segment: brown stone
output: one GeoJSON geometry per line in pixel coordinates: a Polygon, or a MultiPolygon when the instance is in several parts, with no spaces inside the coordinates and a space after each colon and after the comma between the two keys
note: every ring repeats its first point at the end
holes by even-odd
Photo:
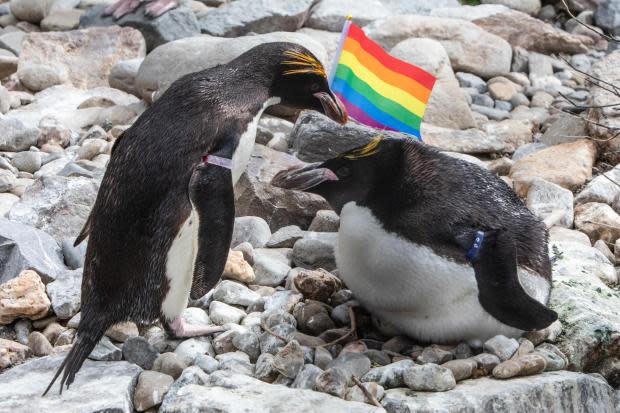
{"type": "Polygon", "coordinates": [[[18,66],[18,76],[30,66],[35,65],[44,65],[67,73],[69,82],[78,88],[89,89],[101,86],[108,86],[108,75],[115,64],[123,60],[144,57],[146,52],[145,40],[140,32],[132,28],[115,26],[109,26],[62,32],[53,32],[31,33],[24,38],[18,66]]]}
{"type": "Polygon", "coordinates": [[[492,371],[493,377],[500,379],[508,379],[514,377],[519,376],[521,372],[521,366],[519,362],[515,360],[507,360],[497,365],[492,371]]]}
{"type": "Polygon", "coordinates": [[[31,270],[24,270],[18,277],[14,278],[3,284],[0,284],[0,324],[9,324],[18,318],[28,318],[34,320],[42,318],[48,313],[51,304],[49,299],[45,292],[45,287],[37,273],[31,270]]]}
{"type": "Polygon", "coordinates": [[[246,284],[252,284],[255,280],[255,276],[254,271],[250,264],[245,260],[242,252],[230,250],[224,269],[222,276],[224,278],[239,281],[246,284]]]}
{"type": "Polygon", "coordinates": [[[326,302],[334,292],[342,288],[342,282],[328,271],[321,269],[315,270],[299,271],[296,275],[293,281],[296,288],[306,299],[311,299],[319,301],[326,302]]]}
{"type": "Polygon", "coordinates": [[[579,205],[575,208],[575,228],[581,231],[587,235],[593,243],[600,239],[608,243],[613,244],[620,236],[620,216],[607,204],[592,202],[579,205]]]}
{"type": "Polygon", "coordinates": [[[451,360],[447,362],[442,364],[442,366],[451,370],[457,382],[463,380],[470,378],[473,375],[474,371],[477,367],[477,362],[472,359],[459,359],[455,360],[451,360]]]}
{"type": "Polygon", "coordinates": [[[570,190],[575,190],[585,183],[592,175],[592,168],[597,155],[597,149],[595,144],[589,140],[583,139],[577,141],[553,146],[536,152],[516,161],[510,172],[510,177],[513,181],[515,191],[520,197],[525,197],[532,182],[538,178],[557,184],[570,190]]]}
{"type": "Polygon", "coordinates": [[[594,43],[593,39],[585,36],[574,35],[553,26],[519,11],[507,10],[507,11],[487,16],[472,22],[485,30],[502,38],[515,47],[521,47],[528,50],[545,54],[562,53],[585,53],[594,43]]]}
{"type": "Polygon", "coordinates": [[[6,339],[0,338],[0,370],[2,370],[22,362],[29,356],[31,351],[29,347],[25,345],[6,339]]]}
{"type": "Polygon", "coordinates": [[[28,340],[28,346],[32,351],[33,354],[40,357],[49,355],[53,352],[53,347],[46,337],[42,333],[35,331],[29,335],[28,340]]]}

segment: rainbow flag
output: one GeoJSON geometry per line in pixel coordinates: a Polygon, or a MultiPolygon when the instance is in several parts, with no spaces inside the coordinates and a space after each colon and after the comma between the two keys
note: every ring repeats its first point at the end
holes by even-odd
{"type": "Polygon", "coordinates": [[[346,107],[350,117],[366,125],[386,130],[393,130],[410,134],[421,140],[420,128],[421,122],[436,79],[434,76],[418,67],[395,58],[387,53],[378,45],[367,37],[361,28],[353,24],[348,17],[342,33],[338,50],[329,80],[332,91],[338,96],[346,107]]]}

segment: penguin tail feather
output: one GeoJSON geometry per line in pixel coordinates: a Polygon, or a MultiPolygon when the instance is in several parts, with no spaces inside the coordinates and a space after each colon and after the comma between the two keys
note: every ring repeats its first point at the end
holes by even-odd
{"type": "Polygon", "coordinates": [[[73,383],[75,376],[100,339],[103,335],[105,330],[99,328],[94,331],[88,331],[78,332],[78,338],[60,366],[42,396],[46,395],[62,372],[59,394],[62,394],[63,388],[66,384],[67,389],[73,383]]]}
{"type": "Polygon", "coordinates": [[[74,247],[76,247],[87,238],[90,232],[91,221],[92,213],[90,213],[82,229],[74,242],[74,247]]]}

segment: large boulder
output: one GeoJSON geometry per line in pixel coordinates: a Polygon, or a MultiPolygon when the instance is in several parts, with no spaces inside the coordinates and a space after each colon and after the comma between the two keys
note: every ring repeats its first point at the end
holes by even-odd
{"type": "Polygon", "coordinates": [[[385,410],[363,403],[345,401],[339,398],[323,393],[305,389],[293,389],[280,385],[272,385],[250,377],[223,371],[218,371],[206,377],[204,385],[190,383],[182,387],[174,385],[166,395],[159,410],[160,413],[181,413],[202,411],[206,405],[211,411],[232,412],[278,412],[301,411],[309,413],[337,412],[342,413],[379,413],[385,410]]]}
{"type": "Polygon", "coordinates": [[[110,362],[86,360],[70,389],[64,389],[62,396],[57,393],[58,382],[46,397],[40,397],[65,357],[65,355],[58,355],[35,359],[14,368],[0,375],[0,410],[8,412],[62,412],[67,413],[100,412],[133,413],[132,394],[139,375],[143,369],[134,364],[126,362],[110,362]]]}
{"type": "Polygon", "coordinates": [[[101,5],[90,8],[80,17],[80,27],[84,28],[100,26],[113,26],[130,27],[139,30],[145,38],[147,51],[152,50],[158,46],[168,42],[188,37],[196,36],[200,34],[200,27],[196,18],[189,6],[182,5],[171,10],[156,18],[153,18],[145,15],[145,10],[148,3],[144,2],[144,4],[138,7],[134,12],[126,14],[119,19],[117,19],[112,16],[103,16],[103,12],[107,5],[101,5]]]}
{"type": "Polygon", "coordinates": [[[66,270],[59,245],[50,235],[33,227],[10,221],[4,218],[0,218],[0,266],[2,270],[0,274],[0,284],[18,276],[23,271],[28,269],[35,270],[46,283],[54,280],[60,274],[66,270]]]}
{"type": "Polygon", "coordinates": [[[534,16],[540,11],[541,7],[541,0],[482,0],[481,3],[484,4],[498,4],[503,5],[515,10],[529,14],[534,16]]]}
{"type": "Polygon", "coordinates": [[[485,30],[504,39],[514,47],[521,47],[525,49],[545,54],[560,53],[584,53],[595,44],[591,37],[572,34],[562,30],[519,11],[509,9],[500,5],[486,5],[484,6],[467,6],[456,8],[439,8],[432,11],[433,16],[452,18],[466,20],[471,22],[485,30]]]}
{"type": "Polygon", "coordinates": [[[395,57],[419,67],[430,73],[437,78],[424,115],[424,121],[432,124],[454,129],[465,129],[477,127],[465,94],[461,89],[451,66],[449,57],[441,43],[433,39],[411,38],[398,43],[389,53],[395,57]]]}
{"type": "Polygon", "coordinates": [[[435,8],[456,7],[460,6],[459,0],[436,0],[432,1],[424,0],[381,0],[381,3],[394,15],[412,14],[419,15],[429,15],[435,8]]]}
{"type": "Polygon", "coordinates": [[[397,15],[375,21],[363,28],[366,34],[385,48],[390,49],[400,42],[413,37],[430,38],[439,41],[448,53],[454,70],[472,73],[485,78],[489,78],[510,72],[512,50],[507,41],[484,30],[472,23],[451,19],[410,15],[397,15]]]}
{"type": "Polygon", "coordinates": [[[120,61],[144,56],[146,51],[144,38],[137,30],[112,26],[65,32],[34,32],[27,35],[23,40],[18,67],[18,76],[23,81],[26,74],[30,80],[33,67],[38,68],[43,67],[64,74],[68,82],[78,88],[89,89],[100,86],[108,86],[108,76],[113,65],[120,61]]]}
{"type": "Polygon", "coordinates": [[[304,192],[287,190],[272,186],[270,182],[274,175],[281,171],[300,164],[299,160],[294,157],[284,153],[272,150],[262,145],[256,144],[253,153],[246,170],[235,187],[235,207],[237,216],[257,216],[263,218],[269,225],[272,232],[287,225],[297,225],[303,228],[307,228],[318,211],[322,209],[330,209],[329,204],[320,196],[304,192]]]}
{"type": "Polygon", "coordinates": [[[620,165],[618,165],[611,170],[603,173],[592,179],[580,193],[576,196],[575,201],[577,203],[597,202],[612,205],[615,200],[620,196],[620,186],[617,185],[620,183],[620,165]]]}
{"type": "Polygon", "coordinates": [[[353,21],[357,26],[362,26],[381,18],[390,16],[392,14],[380,0],[322,0],[313,8],[305,25],[307,27],[335,32],[339,32],[342,30],[346,17],[354,12],[353,21]]]}
{"type": "Polygon", "coordinates": [[[182,39],[168,43],[157,48],[146,57],[139,70],[136,79],[136,87],[143,98],[150,102],[155,97],[160,96],[170,85],[175,80],[186,74],[210,68],[218,65],[227,63],[253,47],[263,43],[283,41],[301,44],[310,50],[322,63],[326,63],[326,52],[322,45],[313,39],[300,33],[276,32],[262,35],[247,36],[231,39],[204,36],[182,39]]]}
{"type": "Polygon", "coordinates": [[[596,9],[595,19],[598,26],[616,35],[620,35],[620,1],[616,0],[602,0],[596,9]]]}
{"type": "Polygon", "coordinates": [[[56,119],[58,123],[78,133],[81,129],[92,125],[96,123],[103,108],[99,107],[77,108],[84,102],[88,100],[94,101],[98,99],[110,101],[117,105],[128,105],[140,102],[137,97],[119,90],[107,87],[99,87],[88,90],[79,89],[69,85],[57,85],[36,94],[32,103],[10,111],[5,116],[9,119],[15,119],[21,121],[24,126],[21,130],[31,130],[28,128],[37,128],[43,118],[48,117],[56,119]]]}
{"type": "Polygon", "coordinates": [[[550,243],[550,254],[554,264],[554,285],[551,296],[550,307],[557,311],[562,325],[563,331],[556,344],[569,359],[569,369],[590,372],[600,372],[606,376],[613,386],[620,386],[620,365],[613,368],[605,368],[609,362],[620,357],[620,293],[603,282],[604,277],[613,275],[614,268],[603,255],[587,252],[595,249],[574,242],[564,241],[550,243]]]}
{"type": "Polygon", "coordinates": [[[27,189],[19,202],[12,207],[8,216],[10,220],[29,225],[42,230],[53,236],[59,244],[65,239],[77,236],[86,221],[97,194],[99,184],[97,180],[81,177],[43,176],[27,189]]]}
{"type": "Polygon", "coordinates": [[[592,168],[597,155],[596,145],[590,140],[583,139],[575,142],[557,145],[538,151],[516,161],[511,168],[510,175],[514,183],[514,189],[520,196],[525,197],[531,184],[535,179],[540,178],[571,190],[575,190],[584,184],[592,175],[592,168]]]}
{"type": "Polygon", "coordinates": [[[202,32],[210,35],[226,37],[236,37],[252,33],[267,33],[275,31],[294,31],[302,27],[308,16],[310,10],[315,0],[298,0],[294,1],[284,0],[237,0],[225,4],[217,9],[211,10],[199,21],[202,32]]]}
{"type": "MultiPolygon", "coordinates": [[[[590,110],[590,117],[602,126],[598,126],[590,123],[588,125],[591,135],[600,139],[605,150],[602,151],[602,155],[609,163],[616,164],[620,162],[620,138],[616,137],[617,132],[620,127],[620,115],[616,109],[617,96],[609,91],[592,85],[590,90],[592,99],[591,104],[596,107],[590,110]]],[[[591,70],[592,76],[610,83],[616,85],[620,84],[620,50],[616,50],[600,60],[593,65],[591,70]]]]}
{"type": "Polygon", "coordinates": [[[614,390],[603,380],[585,374],[563,371],[559,371],[504,381],[490,378],[480,378],[462,382],[453,390],[446,392],[416,392],[402,388],[387,390],[381,402],[388,412],[400,413],[429,412],[438,412],[455,413],[459,412],[502,413],[520,413],[548,411],[582,413],[614,413],[614,390]]]}

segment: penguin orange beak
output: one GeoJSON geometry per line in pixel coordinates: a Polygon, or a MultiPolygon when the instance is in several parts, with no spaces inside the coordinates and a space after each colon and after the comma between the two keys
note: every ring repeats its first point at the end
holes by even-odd
{"type": "Polygon", "coordinates": [[[325,115],[337,122],[344,125],[348,119],[348,114],[346,109],[344,105],[336,96],[326,92],[319,92],[314,94],[314,95],[320,102],[323,108],[325,115]]]}
{"type": "Polygon", "coordinates": [[[297,190],[304,191],[313,188],[326,181],[338,181],[338,177],[330,169],[321,167],[322,163],[319,162],[301,166],[302,167],[295,167],[284,170],[275,175],[270,183],[273,185],[285,189],[297,190]]]}

